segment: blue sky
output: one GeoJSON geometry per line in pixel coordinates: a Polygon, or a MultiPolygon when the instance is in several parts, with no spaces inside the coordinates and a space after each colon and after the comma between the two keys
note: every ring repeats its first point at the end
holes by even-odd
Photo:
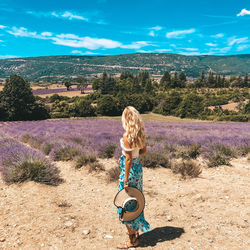
{"type": "Polygon", "coordinates": [[[156,0],[152,1],[146,0],[93,0],[89,1],[81,0],[45,0],[41,1],[27,0],[0,0],[0,58],[55,55],[104,55],[134,53],[175,53],[187,55],[200,55],[207,54],[211,55],[250,54],[250,0],[188,0],[156,0]]]}

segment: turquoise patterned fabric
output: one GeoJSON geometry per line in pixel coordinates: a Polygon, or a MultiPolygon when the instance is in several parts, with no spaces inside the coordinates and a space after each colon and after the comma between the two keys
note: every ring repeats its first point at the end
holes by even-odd
{"type": "MultiPolygon", "coordinates": [[[[142,166],[138,158],[133,158],[129,176],[129,186],[134,187],[138,189],[142,192],[143,192],[143,175],[142,166]]],[[[132,230],[136,230],[140,229],[143,232],[147,232],[150,228],[150,227],[149,223],[145,220],[144,216],[144,212],[142,212],[140,216],[134,220],[130,222],[122,222],[123,224],[127,224],[132,230]]],[[[120,168],[119,187],[119,191],[123,189],[124,187],[125,166],[125,161],[126,157],[122,155],[120,158],[120,168]]],[[[118,214],[120,218],[121,210],[121,208],[117,208],[118,214]]]]}

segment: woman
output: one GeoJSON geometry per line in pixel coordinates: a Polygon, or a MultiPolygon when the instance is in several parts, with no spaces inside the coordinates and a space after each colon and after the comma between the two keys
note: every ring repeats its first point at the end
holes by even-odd
{"type": "MultiPolygon", "coordinates": [[[[146,142],[145,138],[144,127],[141,117],[139,113],[134,107],[129,106],[124,109],[122,116],[122,124],[125,131],[120,141],[121,146],[122,150],[122,154],[120,158],[120,171],[121,171],[119,179],[119,191],[124,188],[126,190],[129,186],[137,188],[141,191],[143,191],[142,174],[142,166],[138,158],[140,154],[146,154],[146,142]]],[[[131,247],[137,247],[139,243],[139,229],[144,232],[146,232],[149,230],[150,226],[144,218],[144,212],[136,219],[130,222],[123,222],[127,228],[129,237],[129,241],[119,245],[118,248],[121,249],[127,249],[131,247]]],[[[118,211],[119,214],[119,208],[118,211]]]]}

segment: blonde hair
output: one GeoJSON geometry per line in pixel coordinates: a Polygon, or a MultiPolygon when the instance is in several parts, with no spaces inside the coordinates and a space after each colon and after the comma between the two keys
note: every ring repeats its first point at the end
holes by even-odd
{"type": "Polygon", "coordinates": [[[125,128],[127,138],[129,143],[130,143],[131,147],[140,148],[141,148],[145,147],[146,143],[144,128],[144,125],[141,117],[139,113],[134,107],[130,106],[129,106],[124,109],[124,110],[122,114],[122,123],[124,130],[125,128]]]}

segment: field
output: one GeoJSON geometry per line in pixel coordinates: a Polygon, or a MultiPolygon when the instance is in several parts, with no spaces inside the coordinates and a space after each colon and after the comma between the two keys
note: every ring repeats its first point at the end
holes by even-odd
{"type": "MultiPolygon", "coordinates": [[[[85,96],[93,91],[91,85],[84,89],[85,94],[81,94],[81,91],[77,89],[76,85],[72,86],[68,91],[65,87],[58,85],[53,84],[48,87],[32,86],[33,94],[44,98],[47,97],[49,97],[55,94],[57,94],[61,96],[73,97],[76,96],[85,96]]],[[[0,86],[0,91],[4,90],[3,89],[3,86],[0,86]]]]}
{"type": "MultiPolygon", "coordinates": [[[[125,228],[119,222],[113,202],[113,198],[117,191],[117,181],[113,182],[108,181],[109,170],[118,167],[118,160],[121,150],[118,143],[123,131],[119,116],[113,120],[101,119],[70,119],[24,122],[10,122],[0,123],[0,170],[2,174],[0,181],[0,249],[116,249],[116,245],[126,239],[125,228]],[[47,161],[53,171],[59,170],[63,182],[55,186],[28,181],[16,184],[7,185],[8,171],[12,169],[12,163],[21,161],[24,157],[36,158],[42,161],[47,161]],[[96,155],[103,169],[94,170],[85,165],[77,170],[74,166],[79,153],[96,155]],[[112,145],[117,145],[112,155],[107,155],[112,145]],[[16,150],[22,152],[13,160],[16,150]]],[[[249,245],[249,176],[250,162],[249,158],[250,130],[249,123],[226,122],[172,121],[158,115],[143,115],[147,137],[148,154],[159,153],[168,157],[172,163],[187,159],[190,147],[199,145],[196,160],[202,167],[202,173],[196,178],[182,178],[180,174],[176,174],[168,167],[144,168],[144,190],[146,201],[145,215],[151,226],[151,231],[141,235],[140,249],[247,249],[249,245]],[[214,154],[221,154],[232,165],[208,166],[214,154]],[[152,122],[151,118],[158,119],[157,122],[152,122]]]]}

